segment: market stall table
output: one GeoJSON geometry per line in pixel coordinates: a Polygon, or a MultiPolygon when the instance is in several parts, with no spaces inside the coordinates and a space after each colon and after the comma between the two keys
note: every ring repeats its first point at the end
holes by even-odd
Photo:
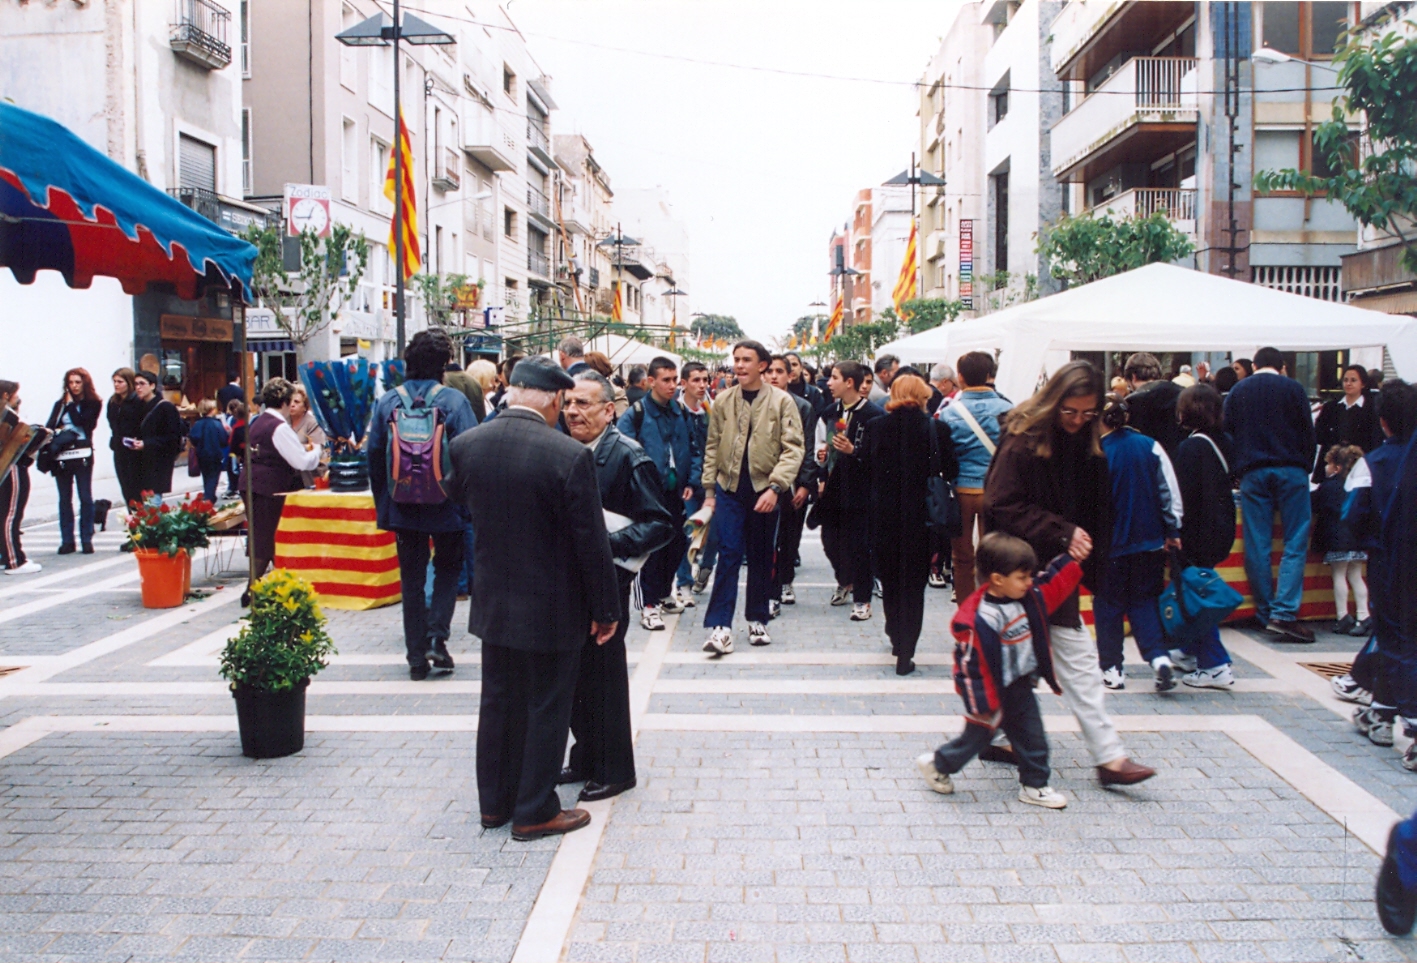
{"type": "Polygon", "coordinates": [[[293,572],[310,581],[326,607],[365,611],[402,601],[395,533],[377,529],[375,503],[371,493],[337,493],[326,490],[311,490],[287,494],[276,536],[275,565],[293,572]]]}

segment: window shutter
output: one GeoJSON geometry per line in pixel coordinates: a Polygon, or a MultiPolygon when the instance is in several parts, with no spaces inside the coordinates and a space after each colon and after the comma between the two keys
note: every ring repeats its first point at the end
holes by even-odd
{"type": "Polygon", "coordinates": [[[215,163],[215,147],[202,142],[186,135],[179,135],[179,187],[196,188],[216,193],[215,163]]]}

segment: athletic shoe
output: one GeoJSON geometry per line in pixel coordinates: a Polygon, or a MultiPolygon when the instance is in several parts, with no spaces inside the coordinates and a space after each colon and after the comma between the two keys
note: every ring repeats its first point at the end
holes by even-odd
{"type": "Polygon", "coordinates": [[[764,624],[760,622],[749,622],[748,629],[750,643],[755,646],[764,646],[771,643],[771,639],[764,624]]]}
{"type": "Polygon", "coordinates": [[[662,599],[658,607],[661,613],[666,614],[679,614],[683,612],[684,608],[678,601],[677,594],[672,594],[668,598],[662,599]]]}
{"type": "Polygon", "coordinates": [[[1365,706],[1370,704],[1372,700],[1372,693],[1362,687],[1352,678],[1351,674],[1346,673],[1331,679],[1331,687],[1338,698],[1365,706]]]}
{"type": "Polygon", "coordinates": [[[1168,656],[1162,655],[1152,660],[1151,665],[1155,674],[1155,691],[1164,692],[1175,688],[1176,684],[1173,664],[1168,656]]]}
{"type": "Polygon", "coordinates": [[[928,577],[928,587],[941,589],[949,587],[949,583],[942,572],[931,570],[928,577]]]}
{"type": "Polygon", "coordinates": [[[1209,669],[1198,669],[1183,676],[1180,681],[1189,687],[1223,689],[1232,687],[1235,683],[1230,664],[1226,663],[1209,669]]]}
{"type": "Polygon", "coordinates": [[[1196,671],[1198,667],[1196,656],[1187,654],[1181,650],[1172,648],[1169,652],[1169,656],[1174,668],[1186,673],[1191,673],[1196,671]]]}
{"type": "Polygon", "coordinates": [[[32,560],[30,560],[22,565],[15,567],[5,569],[5,574],[10,575],[16,575],[33,574],[42,571],[42,565],[32,560]]]}
{"type": "Polygon", "coordinates": [[[640,621],[643,628],[652,631],[657,631],[665,629],[665,625],[658,609],[656,606],[648,605],[643,608],[642,616],[640,621]]]}
{"type": "Polygon", "coordinates": [[[849,604],[851,600],[851,588],[838,585],[834,591],[829,604],[832,606],[839,606],[849,604]]]}
{"type": "Polygon", "coordinates": [[[786,605],[792,605],[796,604],[796,599],[794,590],[792,584],[786,584],[781,587],[781,604],[786,605]]]}
{"type": "Polygon", "coordinates": [[[1037,788],[1025,786],[1021,786],[1018,797],[1021,802],[1052,809],[1061,809],[1066,807],[1067,799],[1060,793],[1048,786],[1037,788]]]}
{"type": "Polygon", "coordinates": [[[1104,686],[1109,690],[1120,691],[1125,689],[1125,674],[1123,669],[1119,667],[1109,667],[1102,672],[1104,686]]]}
{"type": "Polygon", "coordinates": [[[700,568],[695,576],[692,590],[694,594],[702,594],[706,591],[713,574],[711,569],[706,569],[700,568]]]}
{"type": "Polygon", "coordinates": [[[873,581],[873,592],[876,598],[883,598],[883,588],[880,579],[878,578],[873,581]]]}
{"type": "Polygon", "coordinates": [[[768,604],[769,612],[769,620],[776,619],[781,616],[781,603],[776,600],[769,600],[768,604]]]}
{"type": "Polygon", "coordinates": [[[916,762],[918,768],[926,782],[933,791],[942,794],[951,794],[955,791],[949,774],[940,773],[934,765],[934,752],[927,752],[917,757],[916,762]]]}
{"type": "Polygon", "coordinates": [[[681,609],[696,608],[696,601],[690,586],[684,585],[676,587],[675,594],[676,601],[681,609]]]}
{"type": "Polygon", "coordinates": [[[850,617],[851,621],[865,621],[871,619],[871,607],[869,603],[857,603],[853,605],[850,617]]]}
{"type": "Polygon", "coordinates": [[[1406,770],[1417,772],[1417,740],[1414,740],[1408,747],[1404,753],[1402,764],[1406,770]]]}
{"type": "Polygon", "coordinates": [[[1368,737],[1370,741],[1379,746],[1391,746],[1393,742],[1393,725],[1391,720],[1384,720],[1370,707],[1359,707],[1354,713],[1352,718],[1356,729],[1368,737]]]}
{"type": "Polygon", "coordinates": [[[733,650],[733,641],[731,628],[726,626],[712,628],[710,635],[703,645],[703,651],[723,655],[730,654],[733,650]]]}

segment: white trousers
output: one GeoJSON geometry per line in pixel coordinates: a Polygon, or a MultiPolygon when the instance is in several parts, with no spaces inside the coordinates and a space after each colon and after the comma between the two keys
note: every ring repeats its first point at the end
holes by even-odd
{"type": "Polygon", "coordinates": [[[1095,766],[1104,765],[1125,757],[1125,751],[1116,729],[1106,711],[1104,701],[1104,689],[1096,644],[1086,628],[1050,626],[1055,674],[1063,694],[1064,701],[1077,719],[1095,766]]]}

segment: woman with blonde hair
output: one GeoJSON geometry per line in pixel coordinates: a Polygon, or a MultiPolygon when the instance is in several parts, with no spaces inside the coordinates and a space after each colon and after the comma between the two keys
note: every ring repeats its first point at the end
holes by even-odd
{"type": "Polygon", "coordinates": [[[929,478],[938,477],[953,482],[959,469],[949,429],[927,415],[931,389],[921,377],[899,374],[892,382],[886,417],[873,420],[866,429],[866,460],[870,473],[872,535],[875,569],[881,583],[886,635],[890,640],[898,676],[914,672],[913,658],[923,625],[923,611],[931,557],[928,515],[926,505],[929,478]]]}

